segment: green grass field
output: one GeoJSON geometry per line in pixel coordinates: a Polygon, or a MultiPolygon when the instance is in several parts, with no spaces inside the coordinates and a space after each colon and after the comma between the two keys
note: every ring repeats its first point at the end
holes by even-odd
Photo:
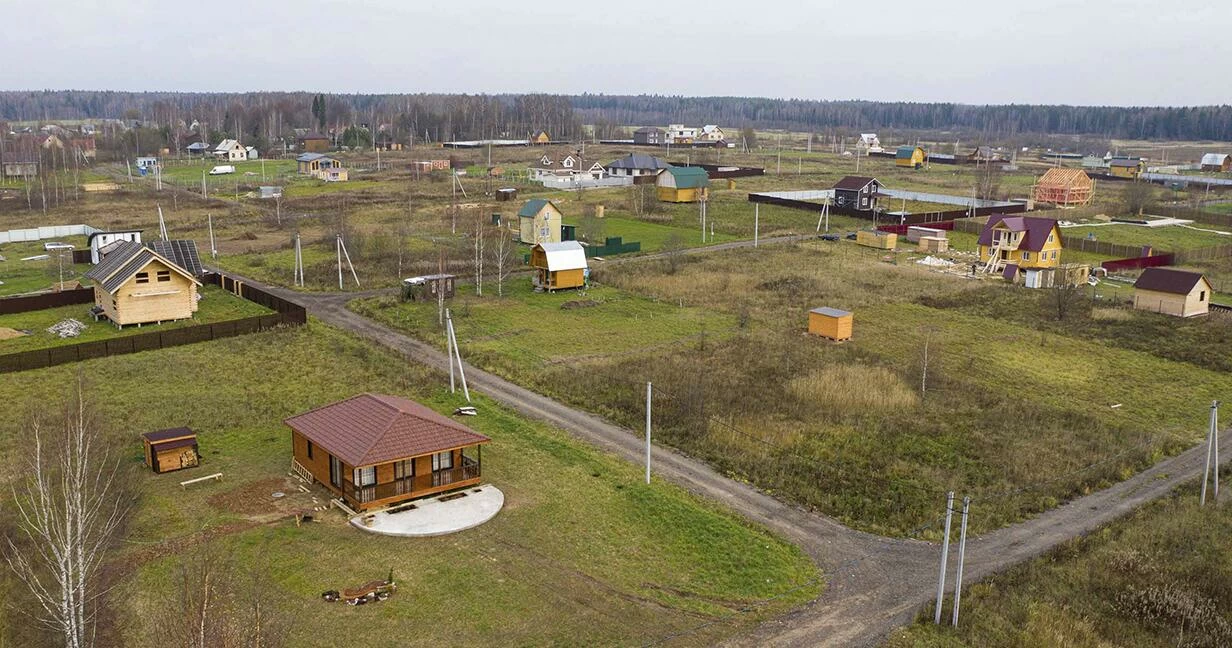
{"type": "Polygon", "coordinates": [[[89,314],[92,303],[73,305],[15,314],[0,315],[0,328],[9,328],[21,331],[29,331],[29,334],[0,341],[0,353],[13,353],[57,346],[97,341],[123,336],[231,320],[267,314],[273,311],[211,285],[198,288],[202,297],[198,310],[191,319],[119,329],[105,321],[95,323],[89,314]],[[69,318],[73,318],[88,326],[78,337],[62,338],[47,331],[47,327],[69,318]]]}
{"type": "Polygon", "coordinates": [[[1077,648],[1177,646],[1213,647],[1232,645],[1232,570],[1222,556],[1232,529],[1232,514],[1227,506],[1198,508],[1195,484],[1173,497],[1150,504],[1093,533],[1071,541],[1041,557],[963,589],[959,627],[949,627],[951,599],[943,607],[944,626],[933,625],[931,612],[918,618],[914,625],[894,632],[884,646],[888,648],[994,648],[1028,646],[1069,646],[1077,648]]]}
{"type": "MultiPolygon", "coordinates": [[[[296,526],[289,512],[311,503],[286,476],[290,453],[285,417],[365,390],[405,395],[447,412],[464,401],[444,390],[445,378],[313,321],[304,327],[0,376],[0,397],[12,405],[13,415],[0,420],[0,464],[12,470],[26,458],[20,428],[21,412],[57,403],[80,370],[107,429],[119,442],[138,499],[123,544],[113,553],[107,569],[116,579],[106,645],[161,646],[177,616],[179,578],[185,561],[207,554],[231,570],[233,580],[260,584],[271,613],[287,620],[287,645],[333,646],[356,641],[372,645],[419,642],[422,637],[459,645],[641,645],[674,632],[693,631],[674,645],[705,645],[819,594],[813,564],[792,546],[660,480],[645,486],[639,467],[597,451],[552,428],[525,419],[479,396],[479,416],[465,422],[494,440],[484,451],[485,478],[506,492],[506,507],[494,520],[476,529],[439,538],[401,539],[369,535],[350,527],[339,512],[316,513],[319,522],[296,526]],[[142,468],[139,432],[184,424],[198,432],[204,461],[200,469],[157,476],[142,468]],[[392,569],[401,587],[390,601],[361,608],[322,603],[319,593],[383,577],[392,569]],[[180,488],[178,481],[221,471],[224,480],[180,488]],[[430,629],[449,628],[445,638],[430,629]],[[272,491],[289,493],[275,501],[272,491]],[[758,613],[737,612],[751,605],[758,613]]],[[[4,628],[12,642],[21,643],[28,628],[14,608],[6,608],[4,628]]],[[[7,601],[25,600],[18,590],[6,589],[7,601]]]]}
{"type": "Polygon", "coordinates": [[[1084,239],[1093,234],[1096,240],[1125,245],[1150,245],[1159,250],[1174,251],[1226,244],[1232,244],[1232,232],[1221,234],[1201,230],[1225,231],[1215,226],[1196,224],[1189,226],[1169,226],[1152,228],[1144,226],[1115,224],[1109,225],[1063,228],[1062,233],[1067,240],[1084,239]]]}
{"type": "MultiPolygon", "coordinates": [[[[78,280],[90,268],[90,264],[73,264],[71,251],[45,251],[44,245],[47,241],[27,242],[0,244],[0,254],[5,260],[0,263],[0,296],[9,296],[48,290],[59,280],[62,267],[64,281],[78,280]],[[47,254],[50,259],[23,261],[23,258],[47,254]]],[[[59,242],[71,244],[80,249],[85,245],[85,237],[68,237],[59,242]]]]}

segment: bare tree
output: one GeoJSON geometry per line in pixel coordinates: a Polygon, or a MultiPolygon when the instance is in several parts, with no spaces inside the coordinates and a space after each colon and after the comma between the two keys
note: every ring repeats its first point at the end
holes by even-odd
{"type": "MultiPolygon", "coordinates": [[[[1051,287],[1044,296],[1045,310],[1055,317],[1056,321],[1063,321],[1078,308],[1083,305],[1084,294],[1079,285],[1073,284],[1062,278],[1051,287]]],[[[1059,275],[1064,271],[1058,270],[1059,275]]]]}
{"type": "Polygon", "coordinates": [[[112,457],[84,395],[80,378],[70,399],[59,416],[50,420],[35,414],[27,424],[27,435],[33,447],[25,482],[13,487],[13,504],[16,514],[16,532],[5,540],[2,554],[16,578],[28,588],[39,606],[31,615],[40,625],[57,634],[68,648],[85,648],[94,645],[97,616],[104,591],[100,584],[100,571],[106,552],[119,532],[130,505],[121,492],[123,484],[118,457],[112,457]]]}
{"type": "Polygon", "coordinates": [[[177,613],[169,616],[180,621],[168,627],[174,645],[189,648],[276,648],[286,643],[285,635],[290,625],[289,620],[274,604],[275,599],[266,592],[265,579],[253,575],[243,576],[227,558],[208,551],[185,558],[181,563],[178,578],[179,593],[177,613]]]}
{"type": "Polygon", "coordinates": [[[475,285],[475,291],[477,296],[482,296],[483,268],[485,243],[487,227],[485,225],[482,214],[479,210],[476,210],[473,220],[473,250],[475,285]]]}
{"type": "Polygon", "coordinates": [[[664,242],[662,248],[662,252],[667,262],[668,270],[668,274],[675,274],[679,269],[684,259],[684,242],[682,237],[677,233],[672,233],[664,242]]]}
{"type": "Polygon", "coordinates": [[[593,205],[585,205],[578,226],[579,233],[581,238],[592,244],[596,244],[604,237],[605,225],[603,220],[597,216],[597,208],[593,205]]]}
{"type": "Polygon", "coordinates": [[[511,273],[514,267],[514,245],[509,231],[503,225],[496,228],[496,236],[493,248],[493,258],[496,268],[495,278],[497,282],[498,296],[503,296],[503,284],[505,280],[511,273]]]}
{"type": "Polygon", "coordinates": [[[1150,183],[1142,181],[1136,181],[1128,183],[1122,193],[1122,200],[1125,210],[1132,215],[1141,215],[1143,211],[1151,206],[1155,200],[1154,191],[1150,183]]]}

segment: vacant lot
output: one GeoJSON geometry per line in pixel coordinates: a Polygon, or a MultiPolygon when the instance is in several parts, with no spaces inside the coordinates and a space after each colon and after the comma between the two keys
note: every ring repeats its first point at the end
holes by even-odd
{"type": "Polygon", "coordinates": [[[191,319],[119,329],[104,320],[96,323],[89,314],[92,303],[74,305],[15,314],[0,315],[0,327],[29,332],[21,337],[0,340],[0,353],[8,353],[101,340],[121,336],[238,319],[272,312],[262,306],[234,295],[215,286],[205,286],[198,289],[201,297],[198,310],[191,319]],[[62,338],[45,330],[50,326],[69,318],[76,319],[88,326],[78,337],[62,338]]]}
{"type": "Polygon", "coordinates": [[[1220,234],[1223,230],[1215,226],[1202,225],[1150,227],[1126,224],[1096,226],[1068,227],[1062,230],[1063,235],[1067,240],[1092,238],[1096,240],[1125,245],[1149,245],[1160,251],[1174,251],[1225,244],[1232,244],[1232,232],[1220,234]]]}
{"type": "Polygon", "coordinates": [[[950,600],[943,609],[946,626],[933,626],[931,612],[912,626],[896,632],[885,645],[889,648],[1059,646],[1090,647],[1114,646],[1131,647],[1175,646],[1211,647],[1232,645],[1232,570],[1224,558],[1232,526],[1232,509],[1197,506],[1196,484],[1182,495],[1151,504],[1091,535],[1068,542],[1047,555],[963,589],[960,626],[948,627],[950,600]]]}
{"type": "MultiPolygon", "coordinates": [[[[44,241],[31,242],[11,243],[0,245],[0,254],[5,260],[0,262],[0,296],[8,296],[47,290],[63,277],[66,282],[77,280],[90,268],[89,264],[72,264],[72,250],[44,250],[44,241]],[[26,262],[24,258],[47,255],[47,259],[33,259],[26,262]]],[[[85,245],[85,237],[69,237],[59,241],[81,248],[85,245]]]]}
{"type": "MultiPolygon", "coordinates": [[[[125,540],[107,565],[116,582],[105,645],[161,646],[177,616],[186,561],[208,558],[228,573],[239,597],[259,592],[272,614],[287,619],[287,645],[334,646],[356,641],[371,645],[449,645],[642,644],[668,634],[710,623],[683,643],[708,645],[765,615],[780,612],[819,593],[814,566],[793,547],[668,484],[644,485],[639,468],[591,449],[556,430],[521,418],[489,401],[477,400],[480,415],[465,422],[494,439],[484,453],[485,478],[506,492],[506,508],[489,524],[460,534],[428,539],[396,539],[366,534],[349,527],[337,511],[316,513],[318,522],[297,526],[289,513],[314,505],[287,476],[289,437],[282,418],[365,390],[406,395],[448,412],[462,401],[443,390],[445,379],[319,324],[0,377],[0,395],[15,413],[0,422],[0,465],[11,475],[26,457],[20,412],[58,402],[79,370],[106,426],[123,445],[122,458],[138,498],[125,540]],[[141,467],[140,432],[183,424],[197,430],[204,459],[201,468],[158,476],[141,467]],[[400,590],[387,602],[359,608],[321,602],[319,593],[383,577],[392,569],[400,590]],[[221,471],[224,480],[180,488],[178,481],[221,471]],[[448,627],[446,639],[414,630],[448,627]],[[737,612],[752,605],[757,614],[737,612]]],[[[26,623],[10,608],[6,630],[12,643],[23,644],[26,623]]],[[[6,582],[5,600],[22,602],[25,597],[6,582]]],[[[312,493],[323,503],[324,490],[312,493]]]]}
{"type": "MultiPolygon", "coordinates": [[[[1202,340],[1229,334],[1217,319],[1191,323],[1194,328],[1149,350],[1135,341],[1111,342],[1069,327],[1095,326],[1110,314],[1075,305],[1068,321],[1054,324],[1048,293],[1009,288],[996,279],[973,280],[924,270],[904,252],[890,257],[845,243],[817,243],[689,257],[675,274],[661,262],[616,265],[598,273],[607,299],[645,299],[660,312],[707,313],[707,330],[663,345],[654,318],[635,328],[643,338],[618,337],[609,344],[604,307],[563,310],[540,303],[532,318],[506,319],[493,313],[524,313],[531,295],[461,300],[454,310],[464,356],[512,379],[637,429],[643,409],[641,383],[655,382],[659,438],[736,475],[862,528],[883,533],[909,534],[932,517],[946,489],[981,494],[988,503],[974,524],[979,531],[1007,524],[1126,475],[1200,437],[1209,400],[1232,390],[1232,380],[1202,340]],[[855,340],[839,345],[804,335],[807,311],[821,305],[855,311],[855,340]],[[547,343],[521,344],[528,329],[545,332],[547,343]],[[568,348],[569,362],[553,357],[556,348],[568,348]]],[[[438,344],[432,305],[395,305],[390,300],[359,302],[357,309],[438,344]]],[[[1157,316],[1110,309],[1126,321],[1119,333],[1169,335],[1157,316]]]]}

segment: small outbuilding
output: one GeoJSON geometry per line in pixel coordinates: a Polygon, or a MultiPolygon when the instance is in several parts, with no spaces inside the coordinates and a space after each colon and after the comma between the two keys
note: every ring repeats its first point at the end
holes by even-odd
{"type": "Polygon", "coordinates": [[[1145,169],[1145,163],[1139,159],[1131,158],[1117,158],[1109,161],[1108,168],[1109,174],[1114,177],[1129,179],[1136,179],[1145,169]]]}
{"type": "Polygon", "coordinates": [[[495,199],[498,201],[511,201],[517,198],[517,188],[500,188],[495,191],[495,199]]]}
{"type": "Polygon", "coordinates": [[[349,178],[348,170],[340,165],[323,169],[318,173],[318,177],[325,182],[346,182],[349,178]]]}
{"type": "Polygon", "coordinates": [[[853,314],[848,311],[826,307],[820,307],[811,310],[809,314],[808,333],[838,341],[850,340],[852,335],[853,314]]]}
{"type": "Polygon", "coordinates": [[[534,245],[541,243],[556,243],[561,241],[561,228],[563,216],[559,209],[550,200],[536,198],[527,201],[518,212],[519,224],[519,240],[523,243],[534,245]]]}
{"type": "Polygon", "coordinates": [[[889,250],[895,249],[897,242],[897,235],[893,233],[878,231],[880,230],[862,230],[857,233],[856,244],[863,246],[889,250]]]}
{"type": "Polygon", "coordinates": [[[549,292],[556,290],[583,287],[586,281],[588,268],[584,247],[576,241],[536,244],[531,253],[530,264],[536,271],[533,281],[537,290],[545,290],[549,292]]]}
{"type": "Polygon", "coordinates": [[[1144,310],[1181,317],[1189,317],[1208,314],[1212,287],[1209,281],[1200,273],[1164,268],[1146,268],[1135,283],[1133,304],[1135,309],[1144,310]]]}
{"type": "Polygon", "coordinates": [[[926,159],[926,150],[919,146],[908,146],[898,146],[895,157],[895,166],[915,169],[919,169],[924,166],[926,159]]]}
{"type": "Polygon", "coordinates": [[[306,175],[318,176],[321,170],[330,168],[341,165],[340,161],[324,154],[312,152],[302,154],[296,158],[297,164],[297,173],[306,175]]]}
{"type": "Polygon", "coordinates": [[[948,251],[948,239],[943,236],[924,236],[919,238],[918,243],[918,249],[920,252],[933,253],[942,253],[948,251]]]}
{"type": "Polygon", "coordinates": [[[695,202],[706,199],[709,185],[709,178],[705,169],[698,167],[682,167],[670,166],[657,175],[656,183],[658,200],[668,202],[695,202]]]}
{"type": "Polygon", "coordinates": [[[198,466],[200,462],[197,434],[187,427],[179,427],[144,433],[142,434],[144,449],[144,461],[154,472],[160,474],[198,466]]]}
{"type": "Polygon", "coordinates": [[[1227,173],[1232,170],[1232,155],[1216,153],[1207,153],[1202,158],[1200,163],[1202,171],[1219,172],[1227,173]]]}
{"type": "Polygon", "coordinates": [[[435,301],[439,298],[450,299],[455,296],[455,289],[456,275],[450,274],[435,274],[404,279],[402,295],[405,301],[435,301]]]}

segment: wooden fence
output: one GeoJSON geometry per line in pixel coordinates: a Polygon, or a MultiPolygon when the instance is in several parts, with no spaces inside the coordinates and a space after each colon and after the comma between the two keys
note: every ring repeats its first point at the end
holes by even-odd
{"type": "Polygon", "coordinates": [[[259,332],[286,325],[304,325],[307,320],[306,310],[299,305],[225,276],[217,274],[209,274],[204,278],[206,283],[217,285],[244,298],[276,311],[276,313],[220,322],[123,336],[103,340],[0,355],[0,374],[48,367],[85,360],[165,348],[259,332]]]}
{"type": "Polygon", "coordinates": [[[1201,261],[1207,261],[1225,258],[1232,257],[1232,244],[1224,244],[1219,245],[1178,250],[1175,254],[1176,263],[1183,263],[1201,261]]]}
{"type": "Polygon", "coordinates": [[[1176,206],[1155,206],[1150,209],[1152,214],[1162,216],[1190,220],[1200,223],[1228,227],[1232,227],[1232,214],[1224,214],[1198,209],[1176,206]]]}
{"type": "Polygon", "coordinates": [[[1161,250],[1152,250],[1151,246],[1117,244],[1109,242],[1089,239],[1082,237],[1065,237],[1062,229],[1062,238],[1064,249],[1068,251],[1081,251],[1119,258],[1132,258],[1148,256],[1155,253],[1163,254],[1161,250]]]}
{"type": "Polygon", "coordinates": [[[19,313],[54,308],[71,305],[90,303],[94,302],[94,292],[92,288],[82,288],[56,292],[52,292],[0,299],[0,315],[19,313]]]}

